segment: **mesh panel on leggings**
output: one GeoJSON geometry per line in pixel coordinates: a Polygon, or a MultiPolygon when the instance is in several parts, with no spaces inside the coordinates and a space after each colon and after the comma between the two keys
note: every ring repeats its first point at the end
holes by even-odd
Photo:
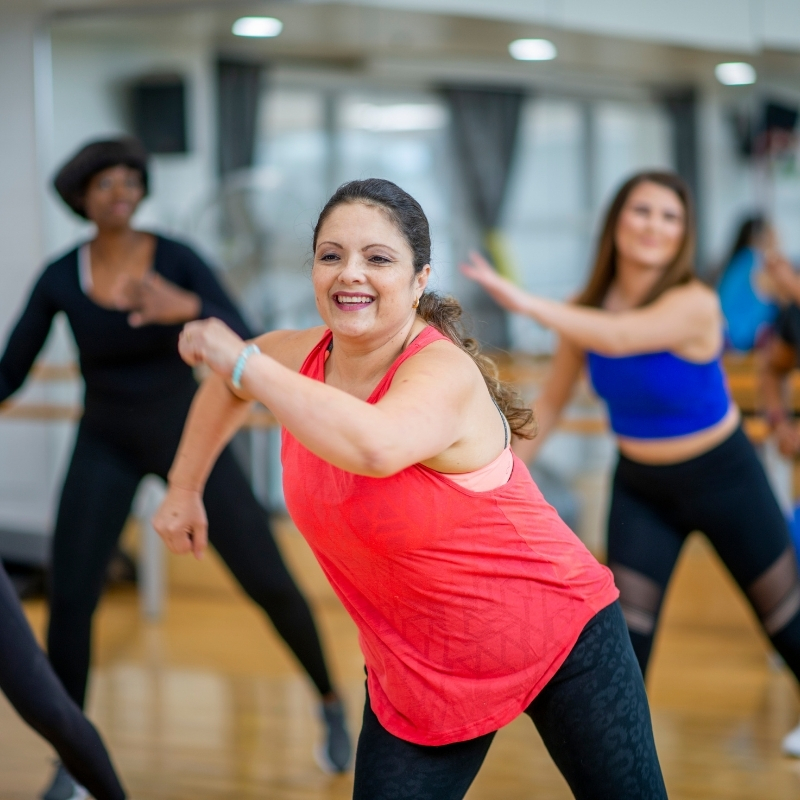
{"type": "Polygon", "coordinates": [[[656,617],[663,593],[662,587],[656,582],[641,573],[616,563],[610,565],[620,596],[619,601],[629,630],[644,635],[651,635],[655,627],[656,617]]]}
{"type": "Polygon", "coordinates": [[[794,549],[790,544],[777,560],[754,581],[747,587],[747,593],[757,612],[767,633],[773,635],[786,626],[800,609],[800,582],[794,549]]]}

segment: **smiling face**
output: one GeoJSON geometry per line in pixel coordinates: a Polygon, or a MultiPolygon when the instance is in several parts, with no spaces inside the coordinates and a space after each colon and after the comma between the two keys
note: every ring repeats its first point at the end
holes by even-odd
{"type": "Polygon", "coordinates": [[[100,228],[117,229],[127,227],[133,214],[144,195],[144,187],[141,174],[138,170],[122,165],[105,169],[93,175],[88,184],[84,198],[85,215],[100,228]]]}
{"type": "Polygon", "coordinates": [[[412,250],[399,229],[385,212],[378,207],[359,202],[347,202],[335,207],[323,222],[318,234],[314,256],[313,279],[317,308],[323,320],[336,336],[355,339],[370,339],[387,340],[412,323],[416,315],[414,307],[427,285],[430,268],[428,264],[418,273],[414,272],[412,250]]]}
{"type": "Polygon", "coordinates": [[[679,196],[672,189],[646,180],[634,187],[630,193],[618,217],[614,236],[619,266],[624,268],[626,264],[662,271],[674,261],[682,245],[686,231],[685,209],[679,196]]]}

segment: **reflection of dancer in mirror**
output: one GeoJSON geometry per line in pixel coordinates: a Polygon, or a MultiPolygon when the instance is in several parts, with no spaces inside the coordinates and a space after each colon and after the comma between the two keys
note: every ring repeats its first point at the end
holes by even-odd
{"type": "Polygon", "coordinates": [[[716,295],[693,276],[695,229],[689,190],[680,178],[670,173],[642,173],[629,180],[619,191],[606,216],[593,271],[587,285],[574,303],[563,303],[530,294],[502,278],[477,254],[461,269],[511,312],[524,314],[561,335],[549,379],[536,405],[540,434],[534,443],[520,442],[518,455],[530,459],[554,426],[585,363],[596,391],[605,400],[620,453],[614,478],[608,527],[608,560],[620,592],[620,600],[642,672],[646,671],[664,593],[683,544],[693,530],[703,531],[748,598],[766,633],[795,675],[800,674],[800,583],[787,526],[752,446],[741,429],[738,411],[729,396],[719,357],[722,344],[722,319],[716,295]]]}
{"type": "Polygon", "coordinates": [[[78,782],[67,797],[71,800],[82,800],[87,797],[87,790],[97,800],[124,800],[125,793],[119,782],[104,746],[97,732],[65,690],[33,636],[7,575],[0,564],[0,689],[23,719],[35,730],[52,744],[65,766],[78,782]]]}
{"type": "MultiPolygon", "coordinates": [[[[107,565],[128,514],[140,479],[150,473],[166,477],[197,385],[192,372],[177,354],[177,340],[183,322],[211,316],[222,318],[243,336],[249,336],[246,324],[209,269],[191,249],[175,241],[131,228],[130,220],[147,190],[147,156],[136,141],[125,139],[87,144],[58,174],[55,187],[73,211],[96,224],[97,237],[50,264],[40,276],[0,360],[0,402],[20,388],[47,337],[55,313],[65,312],[75,338],[85,385],[85,407],[61,498],[53,541],[51,611],[47,650],[56,672],[76,704],[83,707],[90,659],[91,619],[103,588],[107,565]]],[[[341,703],[332,689],[311,611],[285,567],[270,530],[269,521],[230,452],[224,452],[209,480],[205,499],[209,513],[211,541],[246,593],[260,605],[309,675],[321,695],[321,713],[326,725],[325,765],[342,771],[351,757],[341,703]]],[[[69,799],[70,776],[60,766],[45,800],[69,799]]]]}
{"type": "Polygon", "coordinates": [[[480,766],[496,730],[524,712],[531,717],[577,798],[666,798],[654,745],[644,685],[621,617],[610,572],[600,566],[542,498],[524,466],[510,453],[510,434],[530,435],[532,413],[495,377],[490,363],[460,331],[458,303],[425,292],[430,270],[430,237],[426,215],[412,198],[388,180],[366,180],[343,185],[323,209],[314,234],[313,285],[324,328],[269,333],[247,345],[219,320],[189,323],[181,336],[181,354],[191,364],[205,363],[214,371],[196,397],[169,479],[169,492],[153,523],[174,552],[202,553],[207,539],[202,489],[218,454],[242,422],[253,397],[267,404],[283,425],[284,488],[288,509],[358,627],[367,669],[368,695],[356,759],[354,796],[360,800],[462,799],[480,766]]]}
{"type": "Polygon", "coordinates": [[[731,252],[726,261],[719,281],[718,290],[722,311],[726,321],[727,344],[734,349],[746,352],[763,345],[769,337],[773,323],[778,313],[778,300],[781,293],[780,286],[765,268],[773,259],[778,250],[777,234],[764,216],[750,216],[741,223],[731,252]]]}

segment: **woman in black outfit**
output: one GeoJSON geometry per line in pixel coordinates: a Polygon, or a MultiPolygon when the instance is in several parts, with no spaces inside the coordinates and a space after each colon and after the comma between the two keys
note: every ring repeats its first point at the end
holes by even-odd
{"type": "MultiPolygon", "coordinates": [[[[136,140],[122,139],[89,144],[61,169],[54,182],[58,192],[72,210],[97,224],[97,237],[50,264],[39,278],[0,360],[0,402],[19,389],[46,339],[55,313],[65,311],[77,344],[81,371],[86,384],[84,409],[57,516],[52,555],[51,615],[48,636],[49,657],[56,672],[77,705],[84,703],[90,656],[91,619],[103,587],[105,571],[142,476],[152,473],[166,478],[197,386],[191,369],[178,356],[177,343],[182,324],[192,319],[218,317],[244,337],[253,335],[207,266],[189,247],[169,239],[130,228],[130,219],[147,190],[146,155],[136,140]]],[[[211,541],[242,587],[263,609],[309,675],[320,693],[327,738],[322,765],[338,772],[346,768],[351,754],[341,703],[332,688],[311,611],[285,567],[270,530],[269,521],[229,450],[223,453],[209,481],[206,497],[211,541]]],[[[63,800],[58,793],[45,795],[46,800],[63,800]]]]}

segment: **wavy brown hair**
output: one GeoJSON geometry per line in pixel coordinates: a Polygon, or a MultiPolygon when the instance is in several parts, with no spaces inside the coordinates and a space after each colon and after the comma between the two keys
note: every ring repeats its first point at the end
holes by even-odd
{"type": "Polygon", "coordinates": [[[651,303],[670,288],[687,283],[695,278],[694,265],[696,242],[696,226],[693,201],[690,189],[684,180],[673,172],[661,171],[646,171],[635,174],[621,186],[606,212],[592,271],[584,289],[577,299],[577,304],[595,307],[601,307],[611,284],[616,276],[617,262],[616,231],[620,215],[632,191],[642,183],[653,183],[671,190],[678,196],[684,208],[684,236],[679,250],[662,275],[642,301],[640,307],[651,303]]]}
{"type": "MultiPolygon", "coordinates": [[[[491,358],[481,353],[479,343],[468,335],[462,318],[463,310],[455,298],[442,296],[434,292],[425,292],[420,299],[417,313],[473,359],[481,373],[492,397],[509,424],[513,434],[521,438],[532,438],[536,431],[533,410],[525,405],[514,387],[500,380],[497,367],[491,358]]],[[[378,208],[388,216],[403,236],[412,251],[414,272],[419,273],[431,260],[431,241],[428,220],[418,202],[394,183],[383,179],[354,180],[341,186],[322,209],[314,230],[313,241],[314,250],[323,223],[335,208],[345,203],[361,203],[378,208]]]]}

